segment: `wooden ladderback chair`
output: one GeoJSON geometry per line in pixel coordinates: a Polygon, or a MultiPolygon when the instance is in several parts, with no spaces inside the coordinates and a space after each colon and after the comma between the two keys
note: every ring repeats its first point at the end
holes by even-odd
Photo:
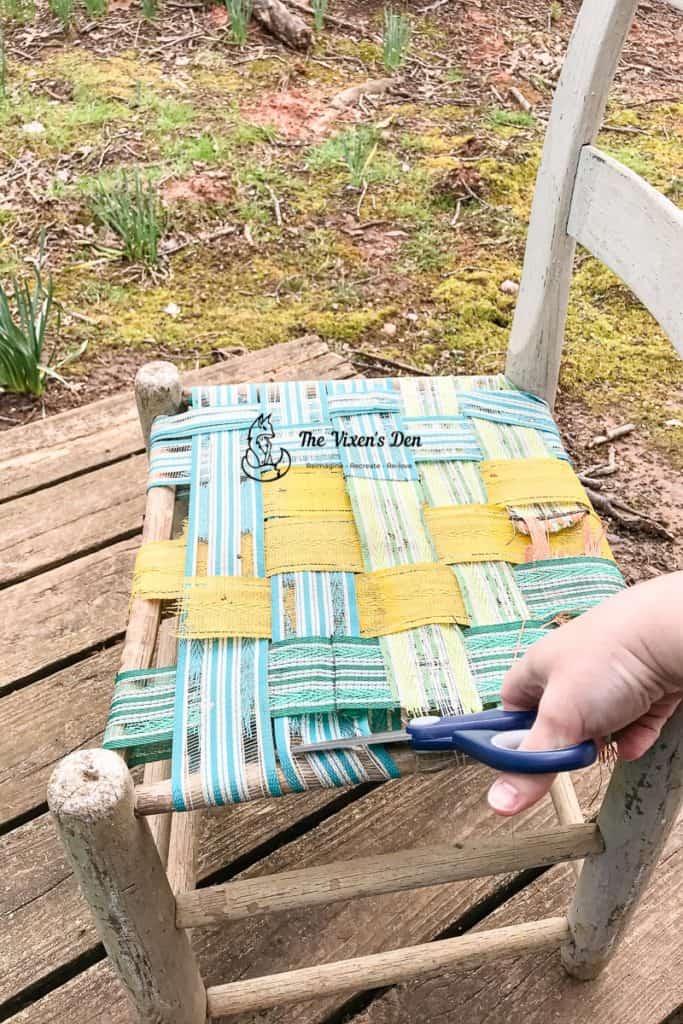
{"type": "MultiPolygon", "coordinates": [[[[673,716],[650,751],[635,763],[617,763],[596,823],[584,823],[569,777],[559,776],[552,793],[560,825],[543,833],[518,833],[511,839],[421,848],[194,890],[195,811],[178,812],[166,762],[146,764],[144,782],[134,787],[126,760],[113,750],[80,751],[67,757],[56,770],[49,786],[49,804],[108,951],[119,972],[140,1021],[168,1024],[200,1024],[206,1017],[257,1010],[283,1002],[380,986],[504,954],[560,948],[566,969],[578,978],[594,978],[609,958],[642,893],[682,803],[683,789],[683,707],[673,716]],[[192,950],[187,930],[256,914],[402,890],[571,859],[577,869],[577,887],[567,915],[264,977],[206,988],[192,950]]],[[[678,350],[683,353],[683,212],[631,171],[594,146],[621,49],[637,7],[637,0],[583,0],[554,99],[534,199],[523,273],[505,372],[514,385],[553,404],[558,378],[574,250],[577,241],[615,272],[650,310],[678,350]]],[[[132,603],[122,665],[124,674],[149,669],[155,652],[160,667],[173,661],[175,644],[169,620],[161,623],[161,600],[138,596],[132,603]]],[[[142,368],[137,379],[138,404],[146,440],[156,414],[178,413],[183,401],[181,378],[168,363],[142,368]]],[[[181,520],[172,486],[150,488],[142,542],[164,541],[172,536],[174,517],[181,520]]],[[[397,762],[402,772],[420,768],[414,754],[403,753],[397,762]]],[[[200,787],[184,796],[189,807],[198,809],[205,797],[200,787]]],[[[291,783],[281,777],[278,782],[284,792],[291,783]]]]}

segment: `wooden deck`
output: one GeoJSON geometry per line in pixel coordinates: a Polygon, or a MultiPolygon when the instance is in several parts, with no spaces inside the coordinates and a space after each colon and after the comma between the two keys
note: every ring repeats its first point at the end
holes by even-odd
{"type": "MultiPolygon", "coordinates": [[[[124,995],[101,947],[46,811],[45,787],[54,763],[69,751],[99,744],[125,626],[132,561],[139,541],[144,497],[145,462],[131,393],[3,433],[3,461],[0,465],[0,605],[6,640],[0,665],[0,1020],[15,1024],[82,1023],[124,1024],[129,1018],[124,995]]],[[[459,973],[341,999],[328,999],[239,1018],[262,1024],[409,1024],[525,1022],[672,1024],[683,1001],[683,935],[680,912],[683,883],[683,826],[673,833],[647,895],[616,958],[601,979],[589,985],[567,979],[555,954],[518,957],[459,973]]],[[[486,807],[485,795],[491,776],[483,766],[469,766],[458,771],[409,777],[394,783],[253,803],[204,816],[199,872],[204,883],[440,841],[542,827],[553,815],[547,802],[512,823],[495,817],[486,807]]],[[[480,879],[196,931],[194,939],[206,981],[211,984],[463,933],[468,930],[563,913],[573,882],[567,867],[514,876],[480,879]]],[[[349,376],[353,368],[314,339],[274,347],[187,376],[203,381],[349,376]]],[[[587,815],[595,810],[604,781],[598,768],[577,775],[577,789],[587,815]]]]}

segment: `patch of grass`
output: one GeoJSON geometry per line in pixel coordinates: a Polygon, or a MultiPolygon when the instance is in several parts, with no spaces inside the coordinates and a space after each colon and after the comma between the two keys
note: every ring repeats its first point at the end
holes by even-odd
{"type": "Polygon", "coordinates": [[[108,0],[83,0],[84,5],[89,16],[95,18],[103,16],[106,12],[108,3],[108,0]]]}
{"type": "Polygon", "coordinates": [[[346,168],[352,186],[358,188],[364,183],[385,180],[396,175],[398,163],[392,154],[379,154],[380,134],[376,128],[369,126],[360,126],[334,136],[318,146],[312,148],[307,155],[307,164],[310,170],[317,172],[340,167],[346,168]]]}
{"type": "Polygon", "coordinates": [[[446,80],[450,83],[455,84],[459,84],[463,82],[465,77],[464,72],[458,68],[449,68],[446,73],[446,80]]]}
{"type": "Polygon", "coordinates": [[[402,67],[407,58],[411,34],[410,20],[407,16],[387,8],[384,12],[384,27],[382,53],[385,67],[393,74],[402,67]]]}
{"type": "Polygon", "coordinates": [[[230,29],[232,38],[237,45],[242,46],[246,43],[247,39],[249,23],[252,15],[253,5],[253,0],[225,0],[230,19],[230,29]]]}
{"type": "Polygon", "coordinates": [[[228,140],[224,137],[208,133],[203,133],[196,137],[173,137],[161,145],[161,153],[163,157],[172,160],[174,169],[179,172],[186,172],[194,163],[201,163],[211,165],[222,163],[229,151],[228,140]]]}
{"type": "Polygon", "coordinates": [[[192,124],[198,120],[199,116],[197,110],[190,104],[179,101],[172,97],[161,97],[151,93],[147,98],[142,100],[141,105],[147,110],[156,114],[156,121],[151,127],[153,132],[165,135],[192,124]]]}
{"type": "Polygon", "coordinates": [[[144,19],[148,21],[153,21],[156,19],[158,12],[158,0],[141,0],[141,7],[144,19]]]}
{"type": "Polygon", "coordinates": [[[0,20],[5,20],[22,24],[32,21],[36,13],[35,0],[0,0],[0,20]]]}
{"type": "Polygon", "coordinates": [[[73,0],[50,0],[50,10],[60,23],[62,30],[66,32],[70,27],[73,17],[73,0]]]}
{"type": "Polygon", "coordinates": [[[323,31],[325,15],[328,7],[328,0],[311,0],[311,6],[313,11],[315,28],[319,32],[323,31]]]}
{"type": "Polygon", "coordinates": [[[96,219],[119,236],[123,244],[123,256],[131,262],[140,262],[151,266],[159,263],[159,243],[165,231],[166,219],[154,186],[149,180],[145,186],[137,170],[132,183],[124,176],[118,186],[108,187],[100,183],[95,189],[91,198],[91,209],[96,219]]]}
{"type": "Polygon", "coordinates": [[[426,273],[442,272],[446,270],[451,260],[451,256],[433,225],[429,224],[421,228],[401,246],[401,269],[407,273],[421,272],[426,273]]]}
{"type": "Polygon", "coordinates": [[[558,0],[553,0],[550,5],[549,14],[550,22],[554,24],[560,19],[563,13],[561,3],[558,2],[558,0]]]}
{"type": "Polygon", "coordinates": [[[498,126],[531,127],[536,126],[536,121],[532,114],[525,111],[514,111],[501,108],[492,111],[488,118],[491,124],[498,126]]]}

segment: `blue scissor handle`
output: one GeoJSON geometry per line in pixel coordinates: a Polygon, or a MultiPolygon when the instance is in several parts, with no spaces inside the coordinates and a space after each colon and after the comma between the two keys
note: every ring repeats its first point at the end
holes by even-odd
{"type": "Polygon", "coordinates": [[[591,740],[566,748],[544,751],[522,751],[504,745],[505,733],[530,729],[536,717],[535,711],[507,711],[495,709],[477,714],[420,719],[409,722],[406,728],[411,737],[413,749],[420,751],[458,750],[497,770],[530,774],[553,773],[583,768],[593,763],[597,757],[597,745],[591,740]]]}

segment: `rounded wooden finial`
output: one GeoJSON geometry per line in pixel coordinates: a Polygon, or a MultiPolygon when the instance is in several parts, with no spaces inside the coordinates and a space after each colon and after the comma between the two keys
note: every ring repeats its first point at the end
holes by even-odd
{"type": "Polygon", "coordinates": [[[135,380],[135,395],[145,446],[149,448],[150,431],[154,418],[159,415],[171,415],[179,412],[183,405],[182,384],[179,371],[171,362],[158,360],[146,363],[138,370],[135,380]]]}
{"type": "Polygon", "coordinates": [[[71,753],[60,762],[53,772],[48,785],[47,797],[50,809],[54,815],[63,820],[67,818],[91,822],[111,815],[113,809],[123,801],[133,799],[133,785],[126,763],[114,751],[102,749],[91,749],[71,753]]]}

